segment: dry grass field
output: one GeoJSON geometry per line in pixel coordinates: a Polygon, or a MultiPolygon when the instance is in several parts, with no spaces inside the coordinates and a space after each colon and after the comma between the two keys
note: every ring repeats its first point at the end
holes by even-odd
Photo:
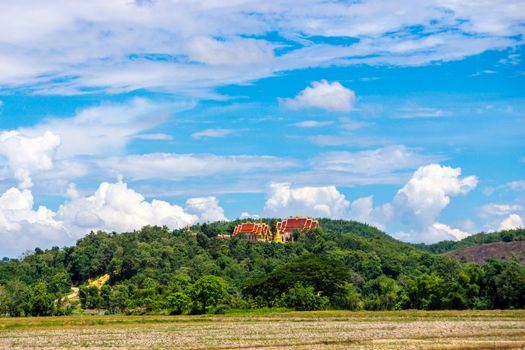
{"type": "Polygon", "coordinates": [[[268,349],[525,349],[525,311],[464,311],[429,312],[417,311],[383,312],[360,312],[326,311],[210,316],[81,316],[38,318],[0,318],[0,349],[68,349],[75,348],[106,349],[110,348],[123,349],[268,349]]]}

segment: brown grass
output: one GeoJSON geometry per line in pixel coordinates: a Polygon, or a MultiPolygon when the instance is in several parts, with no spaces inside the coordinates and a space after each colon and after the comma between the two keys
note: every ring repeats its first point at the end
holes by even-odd
{"type": "Polygon", "coordinates": [[[0,349],[52,349],[75,348],[106,349],[210,349],[215,350],[238,349],[441,349],[525,349],[525,311],[491,311],[435,312],[408,311],[396,312],[362,312],[329,311],[325,312],[304,312],[276,313],[264,315],[186,316],[77,316],[58,318],[26,318],[0,319],[0,349]]]}

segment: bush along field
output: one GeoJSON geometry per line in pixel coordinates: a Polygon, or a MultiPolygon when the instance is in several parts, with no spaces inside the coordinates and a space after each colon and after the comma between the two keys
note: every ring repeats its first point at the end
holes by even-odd
{"type": "MultiPolygon", "coordinates": [[[[501,260],[489,259],[482,265],[467,263],[436,253],[451,249],[435,246],[412,245],[398,241],[373,227],[350,221],[321,219],[320,228],[296,233],[294,242],[285,243],[267,242],[251,242],[243,238],[219,239],[214,236],[232,233],[236,222],[220,222],[195,226],[189,231],[147,226],[138,231],[117,234],[101,232],[91,233],[79,240],[75,246],[45,250],[37,249],[18,260],[4,259],[0,264],[0,316],[38,316],[61,315],[83,312],[119,314],[193,314],[242,312],[246,310],[274,308],[305,310],[339,309],[344,310],[392,310],[411,309],[432,310],[455,309],[519,309],[525,307],[525,267],[517,259],[501,260]]],[[[515,239],[525,236],[522,229],[493,234],[483,239],[497,240],[496,236],[515,239]]],[[[276,219],[267,219],[272,228],[276,219]]]]}

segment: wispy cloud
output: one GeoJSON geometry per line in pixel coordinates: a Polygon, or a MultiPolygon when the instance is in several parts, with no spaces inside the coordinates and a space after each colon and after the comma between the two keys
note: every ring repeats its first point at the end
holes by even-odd
{"type": "Polygon", "coordinates": [[[471,77],[475,77],[479,76],[486,75],[496,74],[497,72],[493,70],[490,70],[486,69],[488,70],[479,71],[472,74],[471,77]]]}
{"type": "Polygon", "coordinates": [[[291,124],[293,126],[295,126],[303,128],[313,128],[331,125],[335,124],[334,123],[333,121],[324,121],[306,120],[308,121],[303,121],[291,124]]]}
{"type": "Polygon", "coordinates": [[[214,138],[221,138],[232,134],[236,132],[236,130],[234,129],[217,128],[213,128],[211,129],[207,129],[197,132],[196,132],[191,135],[193,139],[214,138]]]}
{"type": "Polygon", "coordinates": [[[442,109],[425,107],[411,106],[409,107],[405,107],[401,109],[401,113],[400,118],[404,119],[427,118],[439,118],[449,116],[450,112],[445,111],[442,109]]]}
{"type": "Polygon", "coordinates": [[[148,140],[165,141],[172,140],[173,136],[168,134],[162,133],[148,133],[144,134],[140,134],[133,137],[136,139],[148,140]]]}
{"type": "Polygon", "coordinates": [[[423,65],[438,61],[456,60],[490,50],[512,47],[518,45],[525,14],[517,9],[522,5],[520,1],[451,2],[431,1],[419,2],[403,1],[390,4],[372,1],[327,3],[320,0],[306,0],[299,8],[294,1],[283,1],[269,4],[257,2],[241,2],[220,6],[213,2],[195,3],[160,0],[143,3],[129,1],[113,2],[99,0],[44,3],[34,0],[3,3],[0,21],[7,30],[0,33],[0,85],[51,94],[74,94],[96,92],[116,93],[142,89],[173,92],[200,97],[218,97],[215,88],[230,84],[242,84],[290,70],[333,65],[365,64],[370,65],[423,65]],[[267,37],[264,33],[275,33],[293,44],[286,50],[275,50],[282,44],[267,37]],[[418,26],[425,35],[420,37],[412,30],[418,26]],[[339,45],[329,38],[346,38],[339,45]]]}

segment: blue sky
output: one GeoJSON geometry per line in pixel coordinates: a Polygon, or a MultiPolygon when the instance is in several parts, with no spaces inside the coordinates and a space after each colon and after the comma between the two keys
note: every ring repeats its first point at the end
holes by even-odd
{"type": "Polygon", "coordinates": [[[251,217],[302,215],[351,219],[375,225],[397,238],[418,243],[462,238],[472,233],[524,226],[525,214],[525,68],[523,63],[525,20],[522,1],[451,2],[307,1],[300,6],[292,1],[253,2],[249,1],[98,1],[45,4],[28,0],[0,4],[0,211],[0,256],[19,256],[24,250],[71,244],[91,230],[129,231],[151,223],[176,228],[199,222],[251,217]]]}

